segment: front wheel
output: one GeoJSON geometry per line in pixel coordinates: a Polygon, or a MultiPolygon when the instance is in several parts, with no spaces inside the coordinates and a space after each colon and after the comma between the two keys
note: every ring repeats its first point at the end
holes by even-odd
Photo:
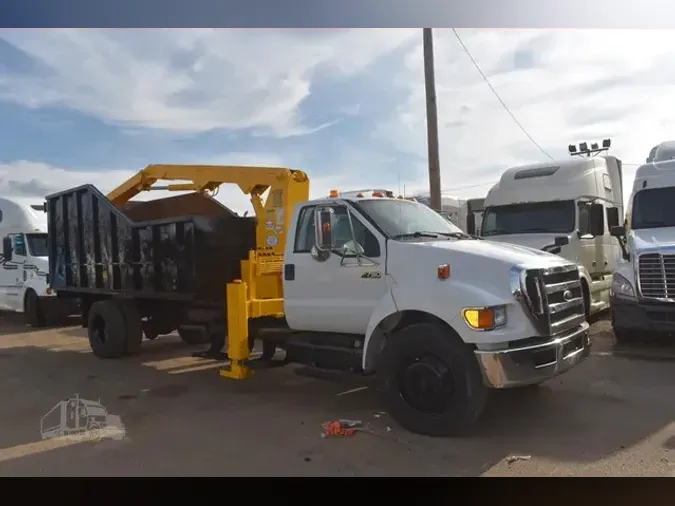
{"type": "Polygon", "coordinates": [[[34,290],[30,289],[26,293],[24,303],[24,310],[27,323],[31,326],[37,328],[46,326],[47,322],[42,305],[38,296],[34,290]]]}
{"type": "Polygon", "coordinates": [[[395,332],[390,336],[382,353],[379,375],[381,379],[384,397],[390,414],[402,426],[412,432],[433,436],[453,436],[461,434],[480,418],[486,404],[488,390],[484,384],[478,363],[472,351],[453,330],[440,324],[418,323],[395,332]]]}

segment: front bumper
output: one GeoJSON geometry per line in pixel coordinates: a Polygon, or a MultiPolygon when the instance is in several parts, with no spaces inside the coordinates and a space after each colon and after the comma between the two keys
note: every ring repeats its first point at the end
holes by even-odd
{"type": "Polygon", "coordinates": [[[589,324],[585,322],[576,329],[543,341],[539,338],[523,341],[534,341],[534,344],[525,344],[518,346],[518,342],[513,342],[514,346],[507,349],[495,351],[474,351],[482,371],[485,384],[491,388],[511,388],[541,383],[569,370],[585,360],[589,355],[591,346],[589,332],[589,324]]]}
{"type": "Polygon", "coordinates": [[[611,314],[613,327],[628,330],[650,331],[655,332],[671,333],[675,332],[675,304],[663,302],[650,302],[635,300],[629,300],[612,295],[611,300],[611,314]]]}

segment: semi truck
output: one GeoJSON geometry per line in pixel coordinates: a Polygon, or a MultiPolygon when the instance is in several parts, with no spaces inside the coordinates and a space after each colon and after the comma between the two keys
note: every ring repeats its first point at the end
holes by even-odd
{"type": "Polygon", "coordinates": [[[44,201],[40,198],[0,196],[0,237],[2,237],[2,254],[0,258],[0,310],[24,315],[27,323],[36,327],[41,327],[61,320],[77,310],[76,299],[59,299],[48,285],[47,219],[44,210],[44,201]]]}
{"type": "Polygon", "coordinates": [[[590,339],[581,300],[581,281],[577,265],[552,254],[524,247],[473,239],[423,204],[402,199],[371,196],[338,196],[309,200],[309,177],[301,170],[270,167],[150,165],[106,196],[89,184],[47,196],[51,282],[60,297],[80,297],[83,320],[94,355],[107,360],[140,354],[143,333],[166,334],[176,329],[187,343],[205,342],[227,351],[220,375],[242,381],[255,371],[286,364],[375,376],[391,417],[411,432],[440,436],[460,434],[482,415],[489,390],[537,385],[580,364],[589,355],[590,339]],[[256,217],[240,217],[209,196],[223,183],[235,184],[250,197],[256,217]],[[161,181],[191,181],[162,188],[190,192],[184,195],[131,204],[130,199],[161,181]],[[251,361],[251,351],[256,340],[263,342],[263,356],[251,361]]]}
{"type": "Polygon", "coordinates": [[[675,332],[675,217],[672,211],[672,204],[675,199],[675,141],[667,141],[654,147],[643,165],[638,168],[629,199],[624,224],[612,227],[611,234],[617,238],[621,252],[612,278],[611,297],[611,320],[615,337],[618,342],[632,341],[635,337],[663,333],[669,334],[675,332]]]}
{"type": "Polygon", "coordinates": [[[620,252],[619,246],[610,234],[610,228],[619,224],[619,216],[623,216],[622,161],[613,156],[601,155],[589,157],[576,157],[566,160],[508,168],[485,197],[480,236],[485,239],[527,246],[557,254],[579,266],[583,292],[583,302],[587,316],[609,309],[612,275],[620,252]]]}

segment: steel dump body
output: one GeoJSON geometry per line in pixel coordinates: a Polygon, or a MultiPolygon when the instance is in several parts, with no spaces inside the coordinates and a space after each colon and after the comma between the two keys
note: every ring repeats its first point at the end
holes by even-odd
{"type": "Polygon", "coordinates": [[[168,299],[192,301],[196,304],[224,308],[225,284],[241,277],[241,262],[256,245],[256,219],[240,217],[210,197],[200,193],[193,193],[150,201],[129,201],[118,208],[91,184],[47,196],[49,243],[49,281],[51,286],[64,296],[101,295],[131,297],[141,299],[168,299]]]}

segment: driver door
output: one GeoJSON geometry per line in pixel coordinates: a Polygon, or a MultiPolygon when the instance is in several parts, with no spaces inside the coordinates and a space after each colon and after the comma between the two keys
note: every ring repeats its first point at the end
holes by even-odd
{"type": "Polygon", "coordinates": [[[23,234],[8,234],[8,236],[11,240],[12,250],[12,258],[8,261],[3,255],[0,267],[0,303],[3,309],[13,311],[17,311],[23,309],[23,302],[22,298],[24,279],[24,266],[26,255],[26,246],[23,234]]]}
{"type": "Polygon", "coordinates": [[[293,330],[347,333],[364,335],[373,311],[387,290],[385,271],[384,239],[363,219],[344,204],[337,203],[331,206],[335,215],[335,248],[330,255],[321,255],[313,248],[316,244],[315,227],[315,205],[307,205],[299,212],[293,253],[286,261],[284,276],[284,291],[286,320],[293,330]],[[355,242],[362,255],[353,254],[355,242]]]}

